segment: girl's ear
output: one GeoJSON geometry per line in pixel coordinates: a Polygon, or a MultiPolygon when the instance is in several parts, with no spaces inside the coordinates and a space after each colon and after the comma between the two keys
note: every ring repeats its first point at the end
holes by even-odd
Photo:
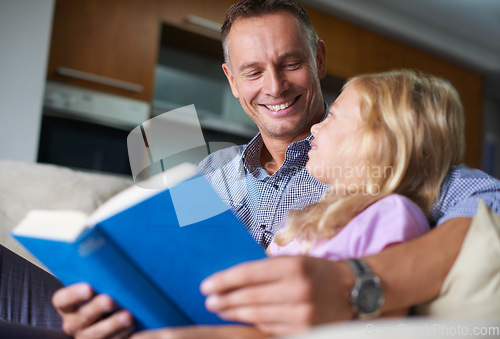
{"type": "Polygon", "coordinates": [[[224,72],[229,82],[232,93],[235,98],[239,99],[239,95],[236,84],[235,85],[234,77],[230,68],[228,64],[227,63],[223,63],[222,66],[224,72]]]}

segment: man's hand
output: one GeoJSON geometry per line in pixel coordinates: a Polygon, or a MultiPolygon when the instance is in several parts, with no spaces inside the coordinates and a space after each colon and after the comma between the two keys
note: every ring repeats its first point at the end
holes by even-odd
{"type": "Polygon", "coordinates": [[[335,262],[324,259],[305,257],[275,257],[241,264],[229,269],[215,274],[205,280],[201,286],[202,293],[208,296],[206,303],[207,308],[225,319],[251,323],[265,333],[272,335],[282,335],[304,331],[315,325],[336,321],[345,320],[353,318],[349,299],[354,280],[353,274],[347,264],[343,262],[335,262]]]}
{"type": "Polygon", "coordinates": [[[57,311],[61,316],[63,320],[63,329],[66,334],[79,338],[120,338],[127,337],[133,331],[133,319],[130,313],[126,311],[119,311],[105,318],[108,313],[114,310],[116,306],[113,300],[108,295],[96,295],[92,289],[88,284],[81,283],[76,284],[60,289],[53,295],[52,302],[57,311]]]}

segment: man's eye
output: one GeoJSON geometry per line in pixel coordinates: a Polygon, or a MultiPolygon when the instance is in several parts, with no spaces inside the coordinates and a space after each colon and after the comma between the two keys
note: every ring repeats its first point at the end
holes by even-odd
{"type": "Polygon", "coordinates": [[[250,72],[245,74],[245,77],[248,78],[253,79],[251,78],[256,78],[260,76],[261,72],[257,71],[253,71],[255,72],[250,72]]]}
{"type": "Polygon", "coordinates": [[[300,65],[300,63],[298,62],[294,62],[296,63],[290,63],[286,64],[285,68],[286,67],[288,69],[297,69],[300,65]]]}

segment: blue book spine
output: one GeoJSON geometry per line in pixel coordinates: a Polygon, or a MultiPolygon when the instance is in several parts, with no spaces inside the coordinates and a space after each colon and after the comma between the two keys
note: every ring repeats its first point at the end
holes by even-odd
{"type": "Polygon", "coordinates": [[[190,325],[194,322],[152,281],[111,241],[97,228],[93,228],[80,236],[75,243],[71,243],[12,235],[34,255],[66,285],[81,282],[88,282],[97,292],[110,295],[121,307],[130,311],[134,317],[137,330],[163,328],[161,327],[190,325]]]}

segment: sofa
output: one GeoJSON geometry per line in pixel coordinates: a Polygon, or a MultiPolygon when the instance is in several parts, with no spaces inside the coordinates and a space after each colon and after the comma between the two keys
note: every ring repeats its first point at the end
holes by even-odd
{"type": "Polygon", "coordinates": [[[64,209],[77,210],[89,213],[118,192],[133,184],[132,180],[128,177],[101,173],[87,172],[54,165],[6,160],[0,160],[0,243],[14,252],[43,268],[42,264],[28,252],[13,238],[9,235],[9,231],[13,229],[31,209],[64,209]]]}

